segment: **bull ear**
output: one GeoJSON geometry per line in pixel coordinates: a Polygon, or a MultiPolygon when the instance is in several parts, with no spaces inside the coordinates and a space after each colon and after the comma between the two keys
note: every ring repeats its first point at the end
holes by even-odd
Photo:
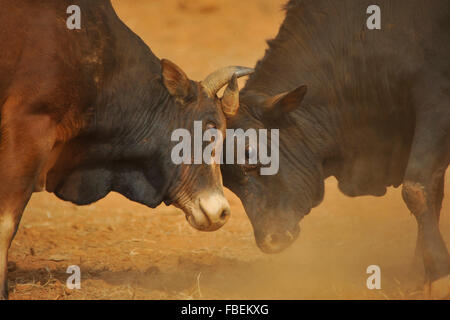
{"type": "Polygon", "coordinates": [[[269,112],[274,116],[280,116],[283,114],[291,112],[299,106],[303,100],[307,92],[307,86],[303,85],[291,91],[286,93],[280,94],[270,99],[269,104],[269,112]]]}
{"type": "Polygon", "coordinates": [[[162,59],[161,64],[162,80],[164,85],[170,94],[175,97],[183,99],[189,95],[190,85],[190,81],[187,76],[177,65],[170,61],[166,59],[162,59]]]}

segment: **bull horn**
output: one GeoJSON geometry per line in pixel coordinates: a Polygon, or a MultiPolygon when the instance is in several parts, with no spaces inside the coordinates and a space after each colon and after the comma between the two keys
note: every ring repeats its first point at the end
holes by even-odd
{"type": "Polygon", "coordinates": [[[237,78],[245,76],[250,74],[255,71],[251,68],[244,67],[238,66],[228,66],[215,71],[206,77],[201,83],[204,88],[210,97],[214,97],[219,90],[227,83],[230,81],[235,73],[237,78]]]}
{"type": "Polygon", "coordinates": [[[237,112],[239,108],[239,90],[236,72],[232,77],[229,83],[224,92],[223,96],[221,100],[222,104],[222,108],[225,115],[229,118],[235,115],[237,112]]]}

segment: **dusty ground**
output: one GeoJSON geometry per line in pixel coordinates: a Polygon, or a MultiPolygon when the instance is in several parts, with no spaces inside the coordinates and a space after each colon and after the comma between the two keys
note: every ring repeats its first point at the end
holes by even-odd
{"type": "MultiPolygon", "coordinates": [[[[366,197],[351,199],[339,194],[334,180],[330,179],[327,183],[325,202],[303,220],[301,236],[293,246],[282,254],[271,256],[262,254],[254,243],[251,227],[238,199],[228,191],[233,211],[232,220],[224,227],[215,233],[202,233],[191,228],[185,220],[182,212],[172,207],[160,207],[154,210],[131,202],[116,193],[88,207],[78,207],[47,194],[35,194],[27,208],[18,233],[10,251],[11,268],[10,283],[12,299],[216,299],[279,299],[355,299],[383,299],[422,298],[422,292],[415,290],[416,282],[407,279],[415,243],[416,225],[401,199],[399,190],[391,189],[384,198],[366,197]],[[373,264],[380,265],[382,272],[382,290],[372,292],[366,288],[366,267],[373,264]],[[66,269],[71,264],[80,265],[82,274],[82,290],[65,290],[66,269]]],[[[266,47],[265,40],[274,36],[283,17],[280,7],[284,0],[134,0],[114,0],[114,4],[121,18],[150,45],[155,54],[176,61],[193,79],[201,79],[214,68],[230,64],[253,65],[263,54],[266,47]]],[[[440,226],[446,242],[450,247],[450,187],[447,186],[440,226]]]]}

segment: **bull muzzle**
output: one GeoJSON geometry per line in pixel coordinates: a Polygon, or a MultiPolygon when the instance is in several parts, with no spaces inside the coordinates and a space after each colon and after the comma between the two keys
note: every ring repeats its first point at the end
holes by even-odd
{"type": "Polygon", "coordinates": [[[265,253],[273,254],[278,253],[284,250],[290,246],[299,236],[300,230],[298,224],[294,229],[290,230],[281,231],[265,233],[263,236],[256,237],[256,241],[259,248],[265,253]]]}
{"type": "Polygon", "coordinates": [[[196,201],[197,204],[186,217],[187,221],[195,228],[201,231],[214,231],[220,228],[228,221],[231,212],[229,204],[223,194],[217,193],[211,193],[213,194],[206,193],[199,196],[196,201]]]}

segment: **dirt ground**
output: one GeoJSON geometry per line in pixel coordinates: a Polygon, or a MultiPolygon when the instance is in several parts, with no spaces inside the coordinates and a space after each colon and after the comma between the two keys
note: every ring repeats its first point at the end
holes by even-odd
{"type": "MultiPolygon", "coordinates": [[[[231,192],[226,192],[232,206],[232,217],[227,225],[217,232],[203,233],[189,227],[180,209],[162,206],[154,210],[132,202],[117,194],[111,194],[106,198],[90,206],[80,207],[62,201],[47,193],[35,194],[28,205],[17,235],[10,250],[10,283],[11,299],[369,299],[419,299],[423,297],[422,292],[416,289],[419,280],[409,274],[415,244],[416,224],[402,200],[399,189],[390,189],[384,198],[364,197],[352,199],[343,196],[337,189],[335,180],[326,180],[326,196],[324,202],[303,220],[301,236],[292,247],[279,255],[265,255],[256,247],[251,227],[240,202],[231,192]],[[368,290],[366,286],[366,268],[370,265],[379,265],[382,273],[381,290],[368,290]],[[82,290],[69,290],[64,287],[68,276],[66,270],[69,265],[77,265],[81,267],[82,290]]],[[[193,79],[201,79],[213,69],[230,64],[253,66],[266,50],[266,39],[274,37],[283,18],[281,7],[285,0],[114,0],[114,4],[120,17],[149,45],[158,57],[171,59],[181,66],[193,79]]],[[[450,187],[447,186],[440,226],[446,242],[450,247],[450,187]]]]}

